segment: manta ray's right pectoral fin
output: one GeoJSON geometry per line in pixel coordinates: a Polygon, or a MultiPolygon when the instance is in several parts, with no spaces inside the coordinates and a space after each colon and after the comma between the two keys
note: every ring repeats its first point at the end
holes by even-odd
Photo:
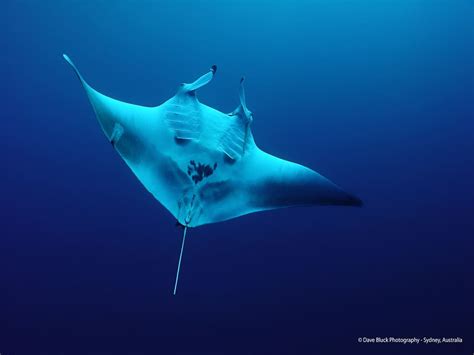
{"type": "Polygon", "coordinates": [[[351,206],[362,206],[363,204],[359,198],[345,191],[335,184],[323,176],[308,168],[298,164],[287,161],[263,153],[258,159],[258,165],[263,168],[257,172],[258,178],[252,189],[253,200],[257,209],[268,209],[304,205],[328,205],[351,206]]]}

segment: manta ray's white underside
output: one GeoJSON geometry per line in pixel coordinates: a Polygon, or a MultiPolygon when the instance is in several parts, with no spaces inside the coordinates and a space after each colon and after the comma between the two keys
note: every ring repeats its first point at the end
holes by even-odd
{"type": "Polygon", "coordinates": [[[225,114],[199,102],[195,94],[196,90],[211,81],[216,71],[215,67],[191,84],[181,84],[176,95],[157,107],[145,107],[122,102],[108,97],[96,91],[86,83],[70,59],[65,55],[64,57],[77,73],[92,105],[104,133],[146,189],[184,226],[191,227],[223,221],[253,212],[297,205],[362,205],[359,199],[345,192],[327,179],[310,169],[298,164],[277,158],[263,151],[256,146],[250,127],[253,116],[246,106],[242,82],[240,92],[241,105],[230,114],[225,114]]]}
{"type": "Polygon", "coordinates": [[[115,100],[98,92],[87,84],[70,59],[64,54],[65,59],[73,68],[80,79],[105,134],[117,151],[144,186],[184,227],[184,231],[174,289],[176,293],[187,228],[226,220],[254,212],[297,205],[338,205],[361,206],[360,200],[342,190],[332,182],[310,169],[298,164],[283,160],[264,152],[256,146],[250,127],[253,117],[246,105],[242,78],[240,89],[240,104],[231,114],[225,114],[199,102],[195,94],[196,90],[210,82],[216,71],[216,67],[190,84],[182,84],[175,96],[157,107],[144,107],[115,100]]]}

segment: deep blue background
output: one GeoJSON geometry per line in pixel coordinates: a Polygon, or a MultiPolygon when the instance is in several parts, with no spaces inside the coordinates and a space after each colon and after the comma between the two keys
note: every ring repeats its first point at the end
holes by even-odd
{"type": "Polygon", "coordinates": [[[472,353],[474,328],[474,49],[473,1],[111,1],[6,1],[0,10],[1,92],[0,345],[1,354],[369,354],[472,353]],[[182,234],[171,215],[147,193],[105,139],[78,80],[60,55],[68,53],[92,86],[110,96],[142,105],[157,105],[173,95],[179,82],[190,82],[215,63],[219,67],[216,79],[198,93],[202,102],[228,113],[236,107],[239,76],[246,74],[247,103],[254,114],[253,132],[258,145],[268,152],[309,166],[365,200],[364,208],[323,207],[276,210],[189,230],[177,297],[171,295],[182,234]],[[463,336],[464,345],[358,345],[358,336],[424,337],[463,336]]]}

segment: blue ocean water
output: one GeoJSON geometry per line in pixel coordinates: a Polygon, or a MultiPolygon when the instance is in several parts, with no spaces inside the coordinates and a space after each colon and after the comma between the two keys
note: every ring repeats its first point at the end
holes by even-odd
{"type": "Polygon", "coordinates": [[[471,353],[474,348],[474,240],[474,26],[472,1],[129,1],[38,1],[6,0],[0,13],[2,90],[0,260],[0,351],[1,355],[34,354],[425,354],[471,353]],[[238,80],[245,74],[248,107],[254,112],[253,133],[258,146],[270,153],[309,166],[364,200],[364,208],[322,207],[284,209],[254,214],[189,230],[177,296],[171,295],[182,234],[171,215],[144,189],[105,139],[81,86],[61,55],[67,52],[93,87],[112,97],[143,105],[158,105],[173,95],[180,82],[190,82],[214,64],[219,67],[215,81],[198,92],[202,102],[228,113],[238,104],[238,80]],[[359,344],[358,337],[462,337],[464,343],[439,345],[359,344]]]}

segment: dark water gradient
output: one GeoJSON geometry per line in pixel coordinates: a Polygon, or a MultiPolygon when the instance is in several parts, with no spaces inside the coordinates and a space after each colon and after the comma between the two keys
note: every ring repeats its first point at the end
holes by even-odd
{"type": "Polygon", "coordinates": [[[1,115],[0,320],[0,354],[322,354],[471,354],[474,350],[474,217],[474,34],[472,1],[187,1],[5,1],[0,12],[1,115]],[[178,84],[204,73],[213,64],[220,66],[215,82],[199,91],[201,101],[229,113],[237,104],[239,78],[245,73],[248,105],[254,112],[253,131],[258,145],[273,154],[308,165],[364,199],[364,209],[332,207],[287,209],[251,215],[228,222],[189,230],[178,294],[171,296],[181,237],[172,217],[145,191],[105,139],[77,79],[60,55],[68,52],[92,86],[108,95],[143,105],[156,105],[173,95],[178,84]],[[422,337],[459,336],[466,342],[460,346],[360,345],[356,338],[366,336],[422,337]]]}

